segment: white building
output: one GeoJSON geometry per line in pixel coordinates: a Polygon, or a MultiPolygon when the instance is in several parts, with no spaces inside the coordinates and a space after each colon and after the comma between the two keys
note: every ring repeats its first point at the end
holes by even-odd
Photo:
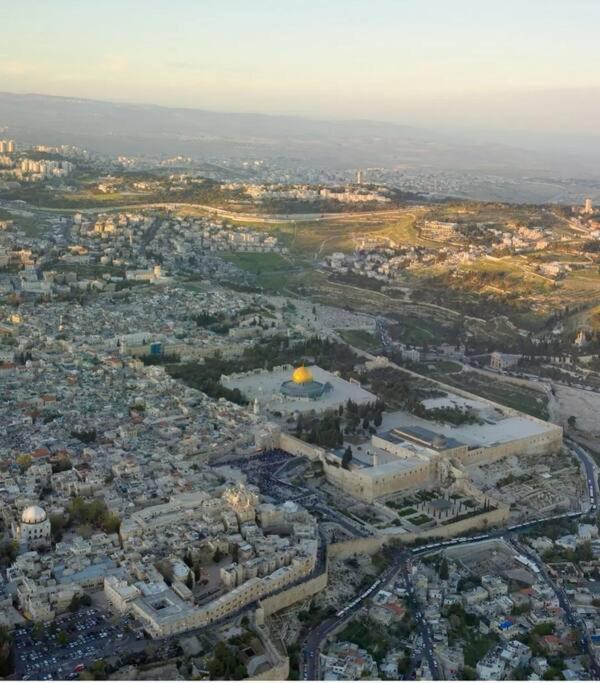
{"type": "Polygon", "coordinates": [[[22,545],[27,548],[31,548],[44,547],[50,545],[51,529],[51,525],[46,513],[41,507],[33,505],[28,507],[23,511],[20,524],[14,528],[15,536],[22,545]]]}

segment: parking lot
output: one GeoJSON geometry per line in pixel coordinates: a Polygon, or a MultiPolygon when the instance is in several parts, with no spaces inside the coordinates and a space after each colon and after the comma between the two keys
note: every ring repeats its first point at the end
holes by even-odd
{"type": "Polygon", "coordinates": [[[96,661],[113,655],[129,641],[136,638],[125,631],[124,622],[115,627],[96,608],[87,608],[73,614],[62,615],[38,632],[33,626],[17,629],[14,634],[15,660],[15,672],[20,679],[48,680],[76,678],[78,671],[96,661]]]}

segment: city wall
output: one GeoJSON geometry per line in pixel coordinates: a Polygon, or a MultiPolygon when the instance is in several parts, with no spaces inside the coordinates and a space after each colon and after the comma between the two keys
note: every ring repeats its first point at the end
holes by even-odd
{"type": "Polygon", "coordinates": [[[264,616],[269,616],[295,603],[306,599],[326,588],[328,579],[328,572],[327,568],[323,573],[307,581],[294,586],[269,597],[263,599],[260,603],[264,612],[264,616]]]}
{"type": "Polygon", "coordinates": [[[358,499],[371,503],[378,497],[399,491],[425,485],[435,480],[435,465],[431,463],[425,463],[417,465],[411,469],[402,469],[398,472],[392,472],[378,473],[377,467],[372,468],[354,469],[348,470],[337,465],[331,464],[324,457],[323,462],[324,472],[327,480],[358,499]]]}
{"type": "Polygon", "coordinates": [[[541,434],[530,436],[493,446],[479,448],[470,450],[464,455],[457,457],[462,463],[467,465],[475,463],[492,462],[513,455],[541,455],[558,452],[562,446],[563,428],[545,423],[553,428],[541,434]]]}
{"type": "Polygon", "coordinates": [[[450,524],[419,532],[394,531],[390,529],[379,535],[365,538],[356,538],[328,545],[328,554],[329,558],[347,559],[355,555],[372,555],[380,551],[384,545],[394,540],[407,544],[420,540],[441,538],[445,539],[463,535],[468,532],[488,529],[496,525],[500,525],[508,521],[510,512],[509,505],[499,505],[497,509],[489,511],[477,516],[455,522],[450,524]]]}
{"type": "Polygon", "coordinates": [[[501,505],[497,509],[488,511],[477,516],[462,520],[446,525],[418,532],[404,532],[395,534],[388,531],[389,540],[396,539],[406,543],[411,543],[419,539],[434,539],[441,538],[445,539],[463,535],[468,532],[480,530],[486,530],[494,526],[503,524],[508,521],[510,513],[509,506],[501,505]]]}
{"type": "Polygon", "coordinates": [[[324,457],[326,452],[324,448],[309,444],[291,435],[285,433],[281,433],[279,439],[279,448],[293,455],[300,456],[304,456],[311,460],[320,460],[324,457]]]}
{"type": "Polygon", "coordinates": [[[289,672],[289,657],[281,658],[281,661],[254,677],[250,677],[243,680],[256,681],[266,680],[269,681],[284,681],[288,680],[289,672]]]}
{"type": "Polygon", "coordinates": [[[289,657],[285,656],[278,651],[270,637],[267,630],[262,627],[257,627],[256,632],[265,650],[265,655],[271,664],[269,668],[254,676],[249,676],[246,680],[287,680],[289,675],[289,657]]]}
{"type": "Polygon", "coordinates": [[[388,536],[384,535],[377,535],[364,538],[355,538],[328,545],[328,554],[329,558],[347,559],[357,554],[366,555],[372,555],[380,551],[388,540],[388,536]]]}
{"type": "MultiPolygon", "coordinates": [[[[281,433],[277,439],[279,447],[295,456],[304,456],[313,461],[321,461],[327,480],[352,496],[364,501],[371,503],[379,497],[407,489],[425,485],[436,480],[437,475],[434,463],[418,465],[411,469],[402,469],[397,472],[390,471],[378,473],[377,468],[352,469],[348,470],[338,465],[338,461],[327,457],[327,451],[317,446],[309,444],[292,435],[281,433]]],[[[562,445],[563,431],[561,427],[530,417],[547,428],[543,433],[517,439],[504,443],[467,450],[463,448],[444,455],[452,457],[466,465],[492,462],[513,455],[540,455],[559,451],[562,445]]],[[[473,398],[479,398],[467,392],[456,390],[457,394],[473,398]]],[[[517,411],[505,409],[509,414],[520,415],[517,411]]],[[[454,390],[447,385],[440,385],[449,390],[454,390]]]]}

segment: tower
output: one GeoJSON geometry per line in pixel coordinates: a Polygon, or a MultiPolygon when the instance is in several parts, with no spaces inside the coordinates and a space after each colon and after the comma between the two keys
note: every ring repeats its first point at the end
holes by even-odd
{"type": "Polygon", "coordinates": [[[584,206],[583,213],[588,214],[588,215],[593,213],[593,208],[592,199],[590,198],[586,198],[584,204],[584,206]]]}
{"type": "Polygon", "coordinates": [[[51,534],[51,524],[44,509],[38,506],[33,505],[28,507],[23,511],[20,524],[14,526],[14,534],[22,546],[29,549],[49,546],[51,534]]]}
{"type": "Polygon", "coordinates": [[[358,169],[356,175],[356,182],[358,185],[362,185],[363,184],[364,176],[363,171],[360,169],[358,169]]]}

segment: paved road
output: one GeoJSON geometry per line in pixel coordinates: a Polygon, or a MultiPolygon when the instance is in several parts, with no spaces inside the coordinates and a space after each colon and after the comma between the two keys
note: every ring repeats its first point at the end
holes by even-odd
{"type": "Polygon", "coordinates": [[[328,213],[317,212],[292,214],[269,214],[251,213],[245,214],[219,208],[211,205],[189,202],[138,202],[118,204],[108,204],[96,207],[45,207],[26,203],[20,204],[5,200],[1,205],[11,208],[29,211],[44,211],[52,213],[71,213],[75,212],[92,213],[100,213],[118,210],[138,210],[152,208],[172,209],[191,208],[198,209],[235,221],[248,221],[264,223],[299,222],[307,221],[342,220],[350,218],[381,217],[407,214],[406,209],[399,208],[368,211],[351,211],[328,213]]]}
{"type": "MultiPolygon", "coordinates": [[[[537,520],[532,520],[519,524],[470,537],[460,537],[409,549],[392,551],[392,564],[380,575],[377,588],[381,588],[401,571],[410,593],[412,587],[408,573],[408,563],[411,557],[418,557],[446,547],[453,547],[475,543],[486,540],[504,538],[515,532],[523,531],[537,525],[553,520],[586,516],[587,510],[557,515],[537,520]]],[[[342,613],[326,620],[311,630],[306,637],[302,648],[303,676],[304,680],[319,680],[319,655],[322,644],[329,635],[359,611],[365,602],[372,594],[367,595],[363,592],[350,601],[342,613]]],[[[434,678],[439,679],[441,674],[433,653],[433,646],[431,630],[420,610],[416,608],[413,613],[424,644],[424,653],[434,678]]]]}
{"type": "Polygon", "coordinates": [[[412,582],[412,578],[409,569],[409,561],[405,560],[402,566],[402,571],[405,585],[409,593],[411,606],[413,605],[412,613],[423,642],[423,654],[427,660],[431,674],[434,680],[439,680],[444,677],[441,676],[438,665],[433,653],[433,636],[430,625],[425,618],[421,609],[421,605],[414,605],[414,588],[412,582]]]}
{"type": "Polygon", "coordinates": [[[565,442],[572,452],[580,461],[584,467],[586,473],[588,488],[592,510],[596,510],[598,505],[598,482],[597,467],[593,458],[584,448],[569,438],[565,438],[565,442]]]}
{"type": "Polygon", "coordinates": [[[325,518],[329,518],[333,520],[340,526],[350,533],[352,536],[367,537],[371,535],[368,531],[361,527],[358,523],[324,504],[321,503],[313,506],[308,505],[307,508],[310,511],[316,511],[322,514],[325,518]]]}
{"type": "Polygon", "coordinates": [[[562,586],[557,586],[548,573],[545,565],[535,553],[515,539],[511,539],[511,543],[519,552],[530,560],[536,565],[547,584],[551,587],[558,599],[560,606],[565,613],[568,622],[571,627],[579,632],[581,646],[585,653],[590,657],[592,673],[595,681],[600,679],[600,666],[595,656],[590,637],[584,624],[577,617],[565,591],[562,586]]]}
{"type": "MultiPolygon", "coordinates": [[[[344,613],[326,620],[314,628],[305,639],[302,649],[303,675],[304,680],[319,680],[320,676],[319,658],[321,645],[326,638],[334,631],[350,620],[353,615],[360,610],[366,600],[373,595],[374,591],[367,595],[363,595],[367,589],[364,589],[357,601],[354,605],[345,609],[344,613]]],[[[382,587],[390,581],[394,579],[409,556],[409,553],[396,551],[392,556],[392,560],[390,564],[380,575],[373,585],[377,584],[376,588],[382,587]]]]}

